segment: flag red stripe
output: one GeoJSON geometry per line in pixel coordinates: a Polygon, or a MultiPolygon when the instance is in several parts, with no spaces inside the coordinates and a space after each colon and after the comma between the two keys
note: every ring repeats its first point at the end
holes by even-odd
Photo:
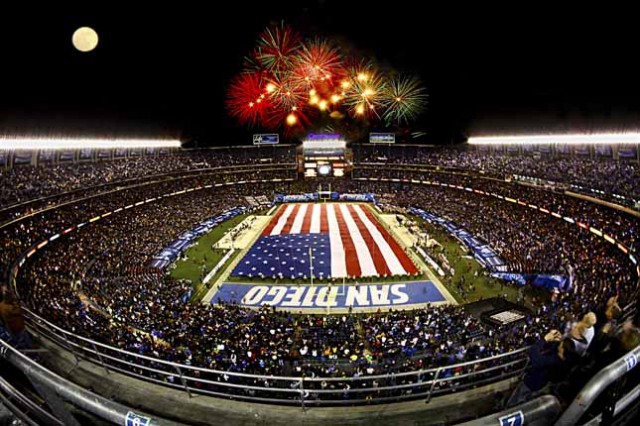
{"type": "Polygon", "coordinates": [[[320,210],[320,233],[327,233],[329,232],[329,228],[327,216],[327,206],[326,204],[322,204],[320,210]]]}
{"type": "Polygon", "coordinates": [[[358,259],[357,252],[347,225],[340,209],[336,205],[335,210],[340,236],[343,244],[345,255],[345,259],[347,274],[350,277],[360,277],[362,273],[358,259]]]}
{"type": "Polygon", "coordinates": [[[261,236],[266,236],[270,235],[271,232],[278,222],[278,221],[284,212],[286,207],[285,205],[280,205],[277,210],[276,213],[263,231],[261,236]]]}
{"type": "Polygon", "coordinates": [[[367,228],[358,215],[352,205],[348,205],[347,207],[356,224],[361,235],[366,244],[371,256],[378,275],[391,275],[391,272],[388,266],[386,259],[367,228]]]}
{"type": "Polygon", "coordinates": [[[287,221],[279,234],[284,235],[289,234],[293,225],[293,223],[300,209],[300,204],[296,204],[291,212],[291,213],[287,219],[287,221]]]}
{"type": "Polygon", "coordinates": [[[314,204],[309,204],[307,208],[300,233],[310,233],[311,221],[312,216],[313,212],[314,204]]]}
{"type": "Polygon", "coordinates": [[[417,268],[409,258],[402,248],[398,243],[386,230],[373,215],[367,206],[363,206],[362,210],[376,227],[382,235],[396,255],[401,264],[407,273],[414,274],[418,272],[417,268]]]}

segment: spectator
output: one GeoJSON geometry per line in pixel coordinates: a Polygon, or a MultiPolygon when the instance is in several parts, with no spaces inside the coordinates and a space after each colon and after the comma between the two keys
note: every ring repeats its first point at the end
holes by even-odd
{"type": "Polygon", "coordinates": [[[573,339],[563,339],[561,333],[557,330],[552,330],[543,337],[545,338],[532,345],[529,351],[529,365],[522,382],[516,388],[507,402],[507,406],[514,406],[536,397],[541,394],[550,392],[552,384],[560,382],[569,374],[569,370],[578,355],[575,351],[573,339]]]}
{"type": "Polygon", "coordinates": [[[585,356],[590,345],[593,340],[595,331],[594,327],[597,321],[596,313],[590,312],[585,314],[580,322],[573,324],[573,325],[569,333],[570,338],[574,341],[576,352],[581,356],[585,356]]]}

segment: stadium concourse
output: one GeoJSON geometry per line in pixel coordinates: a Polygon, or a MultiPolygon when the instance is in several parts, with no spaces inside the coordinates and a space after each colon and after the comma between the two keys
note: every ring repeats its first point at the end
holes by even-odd
{"type": "MultiPolygon", "coordinates": [[[[640,195],[637,158],[588,157],[555,151],[531,153],[482,151],[471,147],[441,148],[355,145],[352,177],[299,179],[295,147],[243,148],[159,152],[133,157],[101,159],[96,155],[85,162],[54,160],[40,164],[37,152],[23,165],[18,153],[3,153],[0,162],[0,272],[3,278],[3,303],[25,309],[27,325],[37,338],[32,343],[21,327],[3,317],[2,338],[19,348],[44,344],[53,355],[68,349],[105,369],[172,388],[238,400],[314,406],[377,404],[413,400],[492,385],[481,394],[485,402],[466,412],[460,400],[452,402],[446,418],[457,421],[491,413],[497,408],[486,404],[495,389],[509,394],[510,384],[522,374],[524,347],[555,343],[549,331],[558,329],[565,340],[583,341],[583,317],[593,311],[597,317],[587,355],[562,364],[546,388],[566,409],[587,378],[637,345],[638,252],[638,212],[631,208],[640,195]],[[479,276],[508,272],[510,279],[531,288],[535,277],[562,276],[569,285],[555,290],[540,288],[518,302],[522,315],[511,305],[503,323],[487,323],[469,304],[431,303],[454,287],[474,295],[474,281],[468,277],[471,260],[441,277],[430,262],[424,276],[420,248],[441,268],[454,251],[421,243],[407,248],[395,232],[387,230],[367,203],[285,204],[259,226],[252,240],[223,268],[232,274],[217,290],[223,295],[225,284],[242,285],[250,272],[255,296],[282,284],[271,276],[284,263],[270,260],[278,248],[311,250],[319,287],[338,286],[346,276],[366,283],[349,283],[353,305],[386,291],[402,300],[409,285],[420,286],[421,303],[395,307],[393,301],[374,311],[313,314],[268,305],[248,307],[223,298],[207,305],[189,300],[195,286],[205,284],[172,278],[170,266],[153,266],[160,253],[171,253],[171,263],[184,256],[182,250],[167,251],[178,240],[193,242],[224,222],[215,221],[226,212],[257,214],[265,209],[254,202],[260,196],[273,201],[276,194],[308,194],[329,183],[336,194],[372,194],[380,210],[414,219],[412,207],[428,212],[442,231],[467,235],[461,241],[478,260],[488,251],[501,261],[499,268],[487,263],[479,276]]],[[[303,270],[294,267],[293,277],[284,292],[276,288],[270,296],[303,301],[311,283],[296,281],[303,270]]],[[[140,400],[138,405],[157,416],[167,413],[140,400]]],[[[41,356],[53,369],[57,361],[45,353],[41,356]]],[[[181,421],[196,421],[186,411],[181,421]]]]}

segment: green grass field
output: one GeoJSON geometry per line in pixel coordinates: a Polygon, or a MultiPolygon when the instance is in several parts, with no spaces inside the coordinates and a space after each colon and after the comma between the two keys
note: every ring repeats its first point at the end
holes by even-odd
{"type": "MultiPolygon", "coordinates": [[[[201,283],[206,274],[214,268],[227,251],[220,249],[212,249],[211,246],[221,239],[227,231],[242,222],[250,214],[244,214],[235,217],[227,221],[216,227],[210,232],[197,240],[197,244],[189,248],[186,252],[187,260],[177,260],[175,268],[171,270],[171,276],[176,279],[186,279],[192,282],[194,286],[194,290],[191,301],[199,301],[204,295],[209,288],[201,283]]],[[[240,251],[236,251],[227,262],[231,262],[240,251]]],[[[209,284],[214,283],[217,277],[222,271],[219,271],[217,275],[210,280],[209,284]]]]}
{"type": "Polygon", "coordinates": [[[485,269],[474,259],[465,258],[467,254],[462,248],[460,242],[440,227],[433,225],[422,219],[415,216],[410,216],[410,219],[416,221],[422,229],[426,231],[430,236],[442,244],[445,256],[455,271],[455,275],[451,278],[443,277],[439,277],[441,281],[459,303],[473,302],[481,299],[485,299],[506,294],[508,299],[512,301],[516,300],[518,292],[518,288],[508,284],[501,280],[484,275],[485,269]],[[456,284],[459,282],[464,275],[465,285],[468,289],[470,283],[474,284],[475,290],[467,292],[466,301],[459,292],[456,284]]]}

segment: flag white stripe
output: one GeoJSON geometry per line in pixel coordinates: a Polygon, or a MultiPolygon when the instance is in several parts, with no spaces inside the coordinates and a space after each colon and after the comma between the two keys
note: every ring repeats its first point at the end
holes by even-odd
{"type": "Polygon", "coordinates": [[[340,204],[339,207],[349,231],[350,236],[356,249],[356,253],[362,276],[374,276],[378,274],[374,264],[370,251],[356,223],[349,210],[345,204],[340,204]]]}
{"type": "Polygon", "coordinates": [[[286,224],[294,208],[294,205],[290,204],[285,208],[285,209],[284,213],[280,217],[276,225],[272,230],[270,234],[271,235],[279,235],[286,224]]]}
{"type": "Polygon", "coordinates": [[[301,205],[295,218],[292,226],[289,233],[292,234],[299,234],[301,231],[308,206],[307,204],[302,204],[304,205],[301,205]]]}
{"type": "Polygon", "coordinates": [[[311,220],[310,233],[320,233],[321,227],[321,211],[322,205],[318,204],[314,204],[313,207],[311,220]]]}
{"type": "Polygon", "coordinates": [[[405,274],[407,273],[391,247],[374,224],[370,220],[362,210],[361,205],[354,205],[354,209],[360,219],[364,224],[371,235],[383,256],[391,273],[394,274],[405,274]]]}
{"type": "Polygon", "coordinates": [[[329,204],[321,206],[326,209],[326,211],[328,222],[331,256],[331,276],[337,278],[346,277],[346,271],[345,254],[337,219],[333,204],[329,204]]]}

